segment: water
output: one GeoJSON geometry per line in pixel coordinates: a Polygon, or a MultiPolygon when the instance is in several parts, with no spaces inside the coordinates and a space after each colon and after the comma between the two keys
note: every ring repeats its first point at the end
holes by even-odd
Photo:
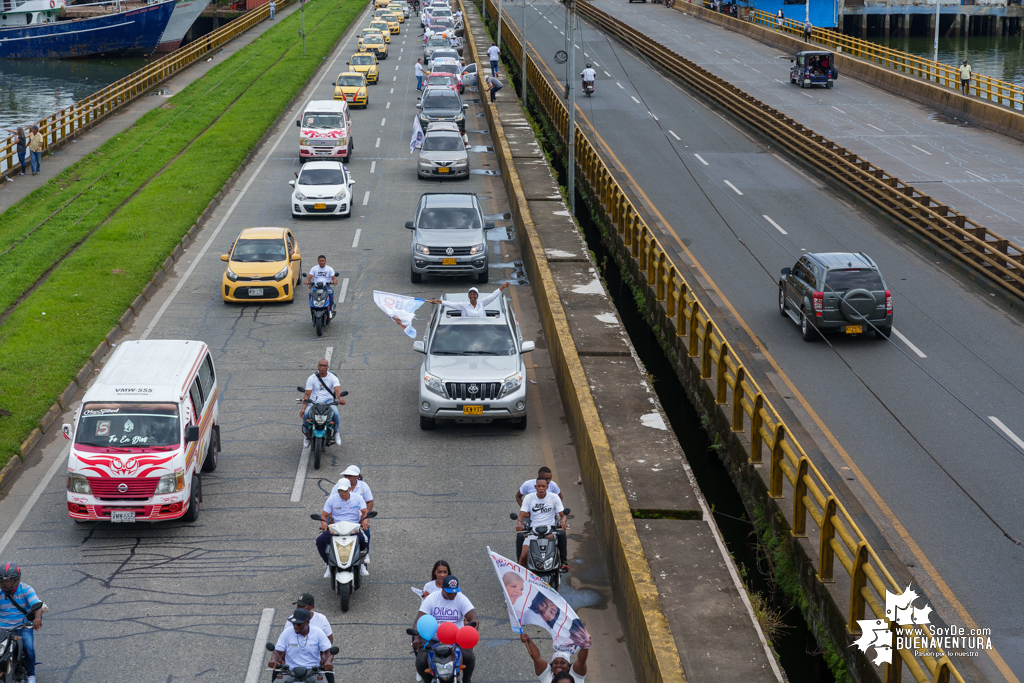
{"type": "MultiPolygon", "coordinates": [[[[938,55],[939,62],[951,65],[958,65],[966,58],[975,73],[1018,84],[1024,85],[1024,43],[1019,36],[1000,37],[992,36],[951,37],[945,38],[940,35],[938,55]]],[[[869,40],[887,47],[931,59],[933,55],[933,37],[913,37],[905,38],[901,36],[887,39],[883,37],[869,37],[869,40]]]]}
{"type": "Polygon", "coordinates": [[[32,60],[4,61],[0,73],[0,128],[12,129],[18,125],[27,126],[63,109],[145,66],[149,60],[142,58],[117,59],[104,59],[72,60],[32,60]]]}

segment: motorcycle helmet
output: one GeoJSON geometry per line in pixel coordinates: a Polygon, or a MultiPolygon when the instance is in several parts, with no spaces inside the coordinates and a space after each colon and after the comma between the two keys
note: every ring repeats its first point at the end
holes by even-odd
{"type": "Polygon", "coordinates": [[[592,68],[592,64],[588,62],[587,64],[586,62],[586,68],[592,68]]]}
{"type": "Polygon", "coordinates": [[[15,583],[20,582],[21,572],[21,567],[12,562],[6,562],[0,569],[0,583],[6,583],[11,582],[15,583]]]}

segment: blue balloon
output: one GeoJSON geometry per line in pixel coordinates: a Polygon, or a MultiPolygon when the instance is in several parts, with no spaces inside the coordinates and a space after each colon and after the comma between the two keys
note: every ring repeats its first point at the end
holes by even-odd
{"type": "Polygon", "coordinates": [[[419,634],[424,640],[429,641],[435,636],[438,628],[438,622],[432,615],[422,615],[417,623],[417,630],[419,634]]]}

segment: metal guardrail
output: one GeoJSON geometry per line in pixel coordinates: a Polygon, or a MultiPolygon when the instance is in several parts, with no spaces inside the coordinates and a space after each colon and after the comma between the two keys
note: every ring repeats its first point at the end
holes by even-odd
{"type": "MultiPolygon", "coordinates": [[[[44,149],[49,149],[69,139],[80,130],[89,126],[139,97],[210,52],[235,38],[269,16],[269,2],[237,18],[220,28],[157,60],[68,107],[35,123],[44,138],[44,149]]],[[[0,177],[13,174],[17,168],[16,136],[11,135],[0,144],[0,177]]],[[[277,5],[279,10],[294,0],[280,0],[277,5]]]]}
{"type": "MultiPolygon", "coordinates": [[[[844,35],[836,31],[813,27],[810,41],[840,50],[845,54],[857,57],[957,90],[960,83],[958,66],[952,66],[890,48],[868,41],[844,35]]],[[[1018,110],[1024,110],[1024,86],[974,73],[967,93],[1018,110]]],[[[803,37],[803,22],[785,18],[780,25],[776,16],[761,10],[751,9],[746,20],[764,27],[783,31],[803,37]]],[[[710,3],[705,1],[704,6],[710,9],[710,3]]]]}
{"type": "MultiPolygon", "coordinates": [[[[628,251],[665,308],[670,324],[665,330],[671,338],[684,339],[689,356],[700,363],[701,379],[713,381],[718,405],[730,405],[732,431],[749,434],[751,463],[762,463],[765,452],[769,455],[769,495],[783,499],[787,481],[794,501],[792,535],[806,539],[808,515],[819,530],[818,582],[832,584],[836,558],[850,578],[851,590],[847,626],[851,635],[862,633],[857,620],[864,620],[867,608],[878,618],[885,618],[885,591],[900,594],[902,590],[851,516],[739,358],[690,285],[681,275],[650,226],[646,223],[583,130],[577,124],[575,150],[581,178],[587,181],[628,251]]],[[[900,660],[885,666],[883,681],[899,683],[904,664],[918,683],[965,682],[944,652],[939,656],[916,656],[913,650],[899,649],[900,660]]],[[[534,93],[563,140],[568,140],[569,114],[559,82],[556,87],[545,77],[535,61],[528,56],[526,73],[534,93]]],[[[587,3],[577,3],[578,11],[610,32],[630,33],[635,45],[641,35],[587,3]]],[[[522,53],[520,40],[503,19],[502,36],[517,59],[522,53]]],[[[906,626],[900,635],[926,635],[922,627],[906,626]]],[[[484,0],[491,21],[498,15],[493,0],[484,0]]]]}

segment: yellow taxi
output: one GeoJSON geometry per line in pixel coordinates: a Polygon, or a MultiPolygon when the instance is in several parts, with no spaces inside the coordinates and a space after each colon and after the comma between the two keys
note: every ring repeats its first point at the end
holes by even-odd
{"type": "Polygon", "coordinates": [[[390,9],[386,7],[380,8],[375,10],[374,15],[374,19],[380,19],[383,15],[387,14],[391,14],[394,12],[390,9]]]}
{"type": "Polygon", "coordinates": [[[299,283],[301,272],[301,254],[293,233],[286,228],[272,227],[252,227],[242,231],[233,245],[230,253],[221,255],[221,260],[228,263],[222,279],[222,297],[225,303],[258,301],[294,301],[295,286],[299,283]]]}
{"type": "Polygon", "coordinates": [[[363,31],[370,30],[379,32],[383,36],[386,43],[390,44],[391,38],[390,28],[386,22],[381,20],[375,20],[370,22],[369,28],[363,31]]]}
{"type": "Polygon", "coordinates": [[[379,35],[370,34],[360,39],[357,50],[361,52],[371,52],[375,54],[378,60],[382,61],[387,59],[388,55],[388,45],[383,36],[379,35]]]}
{"type": "Polygon", "coordinates": [[[373,52],[358,52],[350,58],[349,64],[351,71],[359,73],[363,75],[369,84],[373,84],[377,83],[379,76],[379,72],[377,60],[373,52]]]}
{"type": "Polygon", "coordinates": [[[392,34],[400,34],[400,23],[397,17],[392,13],[381,15],[380,19],[386,22],[392,34]]]}
{"type": "Polygon", "coordinates": [[[404,23],[405,19],[405,13],[403,8],[400,3],[391,2],[387,7],[387,9],[391,10],[395,15],[400,23],[404,23]]]}
{"type": "Polygon", "coordinates": [[[374,0],[374,8],[385,8],[390,4],[392,0],[374,0]]]}
{"type": "Polygon", "coordinates": [[[365,109],[368,105],[368,90],[366,80],[363,74],[352,71],[340,73],[335,84],[334,97],[335,100],[344,100],[351,106],[360,106],[365,109]]]}

